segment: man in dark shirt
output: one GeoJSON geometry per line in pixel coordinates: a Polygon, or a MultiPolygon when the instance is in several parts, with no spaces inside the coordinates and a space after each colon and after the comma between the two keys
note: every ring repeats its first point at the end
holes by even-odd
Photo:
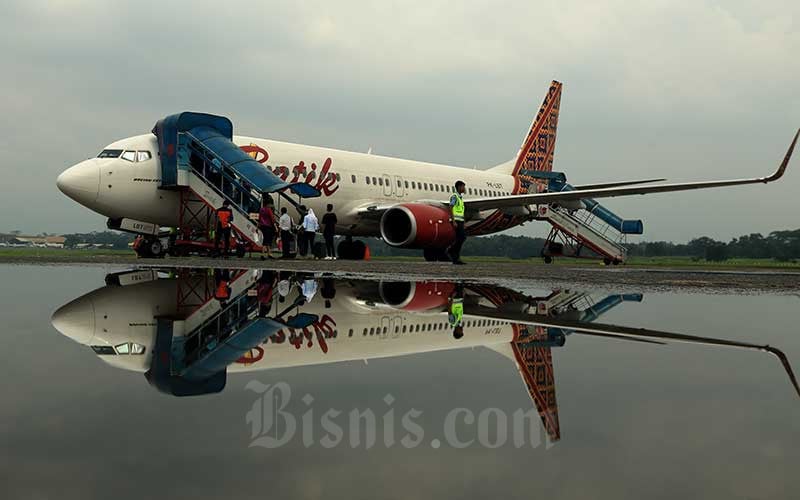
{"type": "Polygon", "coordinates": [[[323,227],[323,235],[326,247],[326,260],[336,260],[336,255],[334,245],[334,239],[336,226],[338,221],[336,215],[333,211],[333,204],[328,204],[326,213],[323,217],[321,223],[323,227]]]}
{"type": "Polygon", "coordinates": [[[222,243],[224,247],[224,251],[223,256],[227,256],[230,250],[231,228],[233,220],[233,212],[230,207],[230,203],[226,198],[223,202],[222,207],[218,208],[216,213],[217,217],[217,226],[215,236],[215,252],[220,256],[220,243],[222,243]]]}

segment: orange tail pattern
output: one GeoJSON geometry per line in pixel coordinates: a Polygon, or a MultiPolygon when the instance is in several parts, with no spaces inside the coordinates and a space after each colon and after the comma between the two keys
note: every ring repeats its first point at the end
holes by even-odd
{"type": "MultiPolygon", "coordinates": [[[[552,442],[558,441],[561,437],[553,367],[551,347],[533,347],[524,344],[530,341],[532,337],[528,337],[523,341],[512,342],[512,348],[528,391],[535,404],[544,428],[552,442]]],[[[532,338],[547,336],[546,331],[540,327],[536,327],[536,333],[532,338]]],[[[517,325],[521,328],[528,328],[523,325],[517,325]]]]}
{"type": "Polygon", "coordinates": [[[557,81],[552,81],[548,92],[535,118],[518,154],[512,175],[524,175],[524,170],[541,171],[552,171],[557,128],[562,88],[562,84],[557,81]]]}

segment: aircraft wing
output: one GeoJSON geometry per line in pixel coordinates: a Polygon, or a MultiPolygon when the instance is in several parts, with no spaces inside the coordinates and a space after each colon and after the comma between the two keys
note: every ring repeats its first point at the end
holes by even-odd
{"type": "Polygon", "coordinates": [[[723,347],[760,351],[770,354],[779,360],[796,393],[800,398],[800,387],[787,357],[782,351],[772,346],[722,339],[640,328],[635,328],[616,325],[597,323],[588,323],[574,320],[529,313],[523,310],[513,311],[500,311],[491,307],[477,306],[468,307],[465,305],[465,315],[503,320],[526,325],[560,329],[569,331],[577,334],[657,344],[682,343],[723,347]]]}
{"type": "Polygon", "coordinates": [[[492,209],[575,201],[586,198],[603,198],[702,189],[761,183],[767,183],[777,180],[783,176],[796,144],[800,135],[800,129],[798,129],[778,169],[772,174],[766,177],[726,180],[665,184],[606,187],[583,189],[572,191],[534,193],[529,194],[493,197],[465,200],[465,207],[468,211],[473,212],[492,209]]]}

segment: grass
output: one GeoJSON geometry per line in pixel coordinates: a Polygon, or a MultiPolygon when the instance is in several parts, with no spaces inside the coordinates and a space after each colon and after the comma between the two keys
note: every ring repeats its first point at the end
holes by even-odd
{"type": "Polygon", "coordinates": [[[125,257],[136,258],[135,253],[131,250],[101,249],[69,249],[47,248],[33,248],[26,247],[22,248],[0,248],[0,260],[22,260],[26,259],[59,260],[79,259],[97,257],[125,257]]]}
{"type": "MultiPolygon", "coordinates": [[[[777,269],[800,270],[800,260],[783,262],[772,259],[750,259],[736,258],[721,262],[709,262],[688,257],[631,257],[624,267],[665,267],[705,269],[739,269],[743,268],[758,269],[777,269]]],[[[37,261],[53,262],[101,258],[113,258],[121,260],[137,260],[133,250],[92,249],[25,248],[0,248],[0,261],[10,262],[19,261],[37,261]]],[[[501,263],[535,265],[545,265],[541,258],[514,259],[506,257],[492,257],[468,256],[463,259],[468,262],[481,263],[501,263]]],[[[590,259],[557,258],[552,265],[583,266],[603,266],[601,261],[590,259]]],[[[372,258],[378,261],[423,262],[422,257],[398,256],[377,256],[372,258]]]]}
{"type": "MultiPolygon", "coordinates": [[[[741,268],[790,269],[800,270],[800,261],[792,261],[784,262],[771,259],[755,259],[735,258],[722,262],[711,262],[703,260],[696,260],[691,257],[631,257],[624,266],[629,267],[685,267],[702,269],[737,269],[741,268]]],[[[534,265],[545,265],[541,258],[512,259],[508,257],[466,256],[464,258],[465,262],[483,263],[512,263],[534,265]]],[[[556,258],[551,265],[580,266],[605,266],[601,261],[593,259],[582,259],[556,258]]],[[[390,257],[372,257],[377,260],[406,261],[412,262],[423,260],[419,257],[396,256],[390,257]]]]}

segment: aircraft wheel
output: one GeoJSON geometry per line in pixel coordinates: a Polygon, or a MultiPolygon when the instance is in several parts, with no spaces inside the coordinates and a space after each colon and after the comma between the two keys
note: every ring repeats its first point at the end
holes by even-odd
{"type": "Polygon", "coordinates": [[[431,262],[449,262],[451,259],[447,252],[447,249],[441,248],[425,248],[423,251],[423,255],[426,261],[431,262]]]}
{"type": "Polygon", "coordinates": [[[434,252],[434,249],[429,248],[425,248],[423,251],[423,255],[425,260],[429,262],[438,261],[437,257],[434,252]]]}
{"type": "Polygon", "coordinates": [[[546,264],[550,264],[554,261],[553,260],[552,256],[547,255],[546,257],[545,255],[543,259],[546,264]]]}
{"type": "Polygon", "coordinates": [[[164,249],[162,244],[160,240],[156,238],[145,242],[143,248],[146,253],[143,257],[159,257],[163,256],[164,249]]]}
{"type": "Polygon", "coordinates": [[[312,248],[311,247],[311,252],[316,259],[323,259],[326,255],[325,244],[322,242],[315,242],[312,248]]]}
{"type": "Polygon", "coordinates": [[[613,265],[615,266],[620,264],[620,261],[616,259],[614,260],[613,261],[613,265]]]}
{"type": "Polygon", "coordinates": [[[363,260],[366,252],[366,244],[362,241],[353,241],[352,247],[353,249],[353,260],[363,260]]]}
{"type": "Polygon", "coordinates": [[[353,249],[353,241],[343,240],[338,244],[337,249],[337,255],[342,259],[349,260],[353,259],[352,255],[353,249]]]}
{"type": "Polygon", "coordinates": [[[604,265],[606,265],[607,266],[612,264],[612,260],[608,258],[605,258],[603,261],[604,265]]]}

